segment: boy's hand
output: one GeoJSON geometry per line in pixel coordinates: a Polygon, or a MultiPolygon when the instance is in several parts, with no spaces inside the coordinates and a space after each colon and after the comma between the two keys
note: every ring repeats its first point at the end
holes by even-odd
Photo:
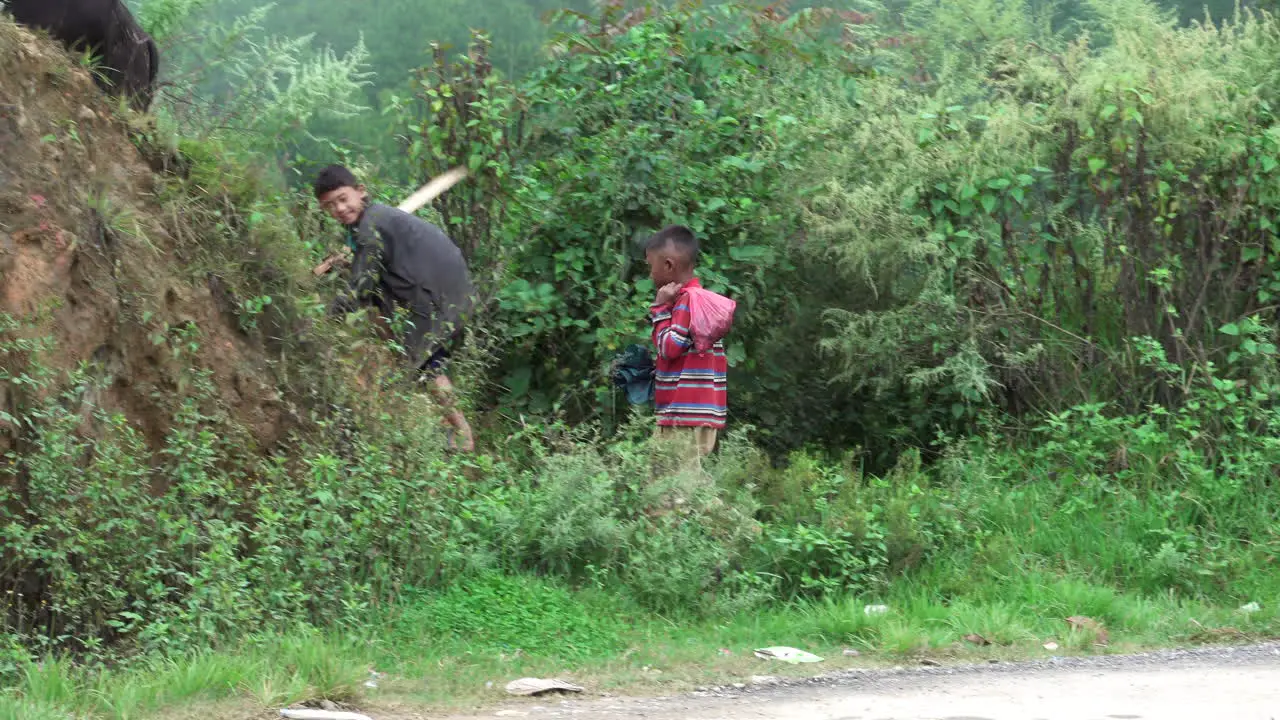
{"type": "Polygon", "coordinates": [[[351,264],[352,254],[349,248],[344,247],[340,250],[330,255],[320,264],[313,269],[314,275],[318,277],[325,274],[338,267],[351,264]]]}
{"type": "Polygon", "coordinates": [[[673,282],[666,285],[659,289],[654,302],[655,306],[664,306],[673,304],[675,300],[678,296],[681,288],[681,284],[673,282]]]}

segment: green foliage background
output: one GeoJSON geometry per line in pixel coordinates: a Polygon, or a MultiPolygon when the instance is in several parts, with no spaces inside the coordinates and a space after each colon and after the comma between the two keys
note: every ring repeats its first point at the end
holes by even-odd
{"type": "MultiPolygon", "coordinates": [[[[676,4],[621,32],[529,30],[544,6],[524,3],[283,3],[240,34],[209,31],[228,50],[214,71],[183,81],[202,56],[175,54],[169,77],[190,96],[218,95],[262,57],[278,57],[295,82],[257,85],[236,133],[171,99],[156,110],[163,128],[143,146],[168,143],[188,168],[163,177],[162,209],[186,229],[192,278],[216,274],[234,299],[244,334],[279,358],[273,380],[305,417],[288,443],[265,456],[246,456],[201,367],[193,366],[163,448],[149,452],[128,419],[89,409],[91,372],[52,373],[40,359],[56,351],[25,335],[21,317],[0,326],[3,380],[34,390],[3,420],[14,441],[0,487],[5,637],[15,659],[0,671],[16,675],[30,651],[58,650],[98,659],[210,646],[247,631],[303,623],[329,627],[465,581],[503,598],[511,585],[479,579],[532,573],[615,593],[668,616],[723,615],[799,598],[874,597],[909,582],[947,600],[1071,582],[1225,604],[1274,595],[1279,584],[1268,564],[1280,545],[1272,478],[1280,461],[1275,298],[1279,298],[1280,23],[1250,9],[1213,24],[1187,23],[1193,9],[1132,0],[1048,4],[1010,1],[893,2],[779,13],[744,5],[676,4]],[[394,201],[446,168],[465,164],[474,174],[424,213],[456,237],[473,266],[484,301],[458,372],[487,453],[468,459],[444,454],[432,408],[391,381],[359,389],[346,380],[380,352],[358,323],[322,319],[331,284],[308,271],[337,238],[296,184],[310,164],[342,158],[359,169],[379,197],[394,201]],[[703,279],[741,302],[731,344],[731,435],[705,472],[678,471],[651,446],[646,410],[626,408],[608,381],[609,362],[627,342],[644,341],[650,293],[637,241],[666,222],[687,222],[704,239],[703,279]],[[327,55],[316,48],[353,42],[361,29],[368,54],[327,55]],[[454,41],[456,50],[421,54],[431,37],[454,41]],[[315,31],[320,44],[269,38],[315,31]],[[90,441],[77,432],[87,416],[99,433],[90,441]],[[484,21],[492,32],[463,36],[465,27],[484,21]]],[[[181,38],[200,17],[229,28],[230,5],[153,0],[143,14],[181,38]]],[[[471,632],[465,600],[445,590],[435,632],[471,632]]],[[[201,341],[195,332],[165,339],[174,353],[201,341]]]]}

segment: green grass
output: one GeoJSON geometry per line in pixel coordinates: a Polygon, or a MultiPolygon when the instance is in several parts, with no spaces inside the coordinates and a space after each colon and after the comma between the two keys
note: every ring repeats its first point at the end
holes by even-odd
{"type": "Polygon", "coordinates": [[[0,699],[0,720],[79,717],[114,718],[230,717],[277,708],[299,701],[327,699],[363,707],[397,706],[459,708],[503,701],[505,682],[523,676],[558,676],[584,684],[593,692],[634,693],[673,692],[708,684],[738,681],[755,674],[797,675],[849,667],[912,662],[926,657],[954,662],[1046,656],[1045,641],[1059,642],[1059,653],[1120,652],[1173,644],[1241,640],[1271,635],[1280,625],[1273,607],[1245,616],[1232,607],[1170,596],[1150,597],[1050,574],[1029,573],[960,598],[943,599],[927,581],[902,581],[875,596],[800,603],[715,619],[665,618],[641,611],[623,596],[597,590],[575,591],[542,579],[489,577],[433,595],[418,595],[404,606],[370,617],[362,627],[259,636],[233,647],[109,670],[90,670],[56,659],[26,666],[14,687],[0,699]],[[792,667],[753,658],[754,647],[791,644],[824,656],[820,665],[792,667]],[[1111,634],[1108,647],[1095,647],[1092,635],[1070,631],[1064,618],[1083,614],[1102,622],[1111,634]],[[889,605],[888,613],[868,616],[863,609],[869,602],[889,605]],[[364,687],[372,668],[383,674],[376,689],[364,687]],[[972,633],[993,643],[983,648],[963,640],[972,633]],[[860,650],[859,658],[843,656],[846,647],[860,650]]]}
{"type": "MultiPolygon", "coordinates": [[[[696,579],[697,565],[683,565],[680,552],[617,554],[610,574],[578,572],[579,587],[553,576],[468,572],[428,589],[399,587],[396,604],[342,614],[344,620],[323,628],[238,636],[211,650],[139,659],[109,668],[60,660],[26,663],[0,660],[0,717],[191,718],[243,717],[302,701],[327,699],[364,708],[462,708],[504,701],[503,685],[519,676],[562,677],[600,693],[669,693],[766,674],[787,675],[933,659],[950,662],[1024,658],[1066,653],[1124,652],[1155,647],[1254,640],[1277,635],[1280,576],[1272,566],[1280,541],[1277,504],[1266,480],[1276,457],[1266,453],[1221,473],[1191,442],[1171,441],[1130,457],[1130,468],[1113,468],[1114,447],[1133,446],[1141,422],[1129,419],[1097,432],[1074,428],[1041,444],[980,446],[921,470],[910,463],[884,478],[864,478],[795,457],[788,470],[732,473],[732,463],[714,468],[725,487],[742,475],[778,490],[790,506],[765,508],[764,532],[740,561],[764,581],[772,568],[796,578],[836,571],[878,553],[881,569],[851,576],[861,588],[803,601],[732,596],[732,582],[712,587],[698,610],[662,613],[625,579],[641,560],[649,572],[696,579]],[[826,657],[820,665],[791,667],[753,658],[754,647],[792,645],[826,657]],[[1066,618],[1085,615],[1107,630],[1106,644],[1092,630],[1072,630],[1066,618]],[[803,524],[810,533],[787,535],[791,555],[775,555],[776,532],[803,524]],[[382,674],[375,689],[364,686],[372,669],[382,674]],[[863,612],[872,603],[889,607],[884,615],[863,612]],[[1165,465],[1138,462],[1149,457],[1174,457],[1165,465]],[[1239,608],[1254,600],[1262,609],[1246,614],[1239,608]],[[856,520],[864,524],[861,536],[848,532],[856,520]]],[[[539,537],[571,510],[589,518],[602,516],[615,495],[611,484],[589,504],[570,491],[581,478],[608,474],[580,459],[540,471],[537,495],[494,494],[493,505],[470,504],[469,512],[523,520],[493,524],[539,537]]],[[[583,554],[601,543],[563,544],[561,578],[589,566],[583,554]]],[[[644,533],[683,532],[708,515],[640,527],[644,533]]],[[[1219,449],[1245,458],[1255,442],[1250,437],[1219,449]]],[[[504,545],[476,535],[470,542],[502,558],[504,545]]],[[[781,583],[763,583],[750,592],[787,592],[781,583]]],[[[621,543],[642,543],[639,533],[611,536],[621,543]]]]}

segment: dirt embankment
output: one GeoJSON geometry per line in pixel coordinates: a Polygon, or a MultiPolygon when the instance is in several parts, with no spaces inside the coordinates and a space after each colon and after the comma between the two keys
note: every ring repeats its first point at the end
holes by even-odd
{"type": "MultiPolygon", "coordinates": [[[[130,138],[129,121],[117,102],[100,94],[86,70],[73,65],[61,47],[0,18],[0,314],[18,321],[19,327],[0,337],[52,338],[56,346],[41,359],[42,366],[63,372],[87,363],[102,389],[85,393],[83,406],[123,414],[155,446],[162,442],[180,396],[185,370],[195,367],[210,369],[216,403],[251,434],[261,448],[274,444],[289,427],[284,407],[266,369],[265,356],[218,306],[208,281],[185,269],[173,228],[182,221],[171,204],[160,201],[163,183],[130,138]],[[191,327],[198,328],[198,348],[191,350],[191,327]]],[[[0,382],[0,409],[13,416],[41,390],[28,385],[0,382]]],[[[29,352],[0,354],[2,369],[12,376],[32,371],[29,352]]],[[[17,442],[17,428],[0,426],[0,454],[17,442]]]]}

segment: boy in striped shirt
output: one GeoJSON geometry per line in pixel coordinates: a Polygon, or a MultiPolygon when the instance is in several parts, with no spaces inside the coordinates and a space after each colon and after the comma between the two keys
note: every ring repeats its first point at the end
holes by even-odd
{"type": "Polygon", "coordinates": [[[659,436],[677,438],[692,445],[698,457],[706,456],[714,449],[719,432],[724,428],[727,415],[727,360],[722,342],[716,342],[708,352],[697,352],[690,333],[691,321],[687,289],[701,286],[694,273],[699,247],[693,232],[686,227],[673,225],[665,228],[651,237],[646,245],[646,257],[655,286],[659,288],[650,312],[657,355],[655,362],[655,403],[659,436]]]}

